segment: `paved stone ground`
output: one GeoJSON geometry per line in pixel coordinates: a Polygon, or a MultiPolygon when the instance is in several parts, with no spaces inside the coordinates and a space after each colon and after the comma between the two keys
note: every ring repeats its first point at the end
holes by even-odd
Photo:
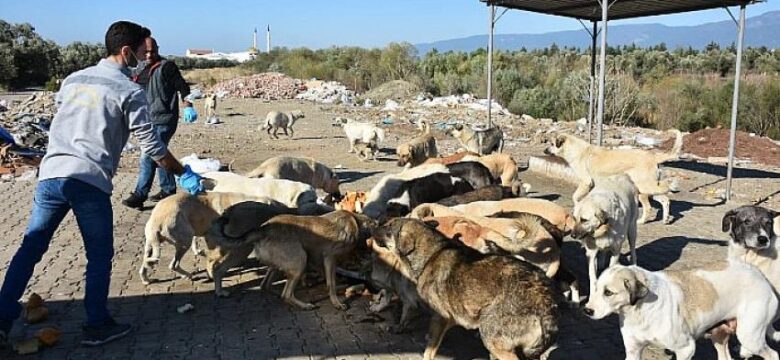
{"type": "MultiPolygon", "coordinates": [[[[299,298],[318,298],[319,309],[308,312],[293,310],[278,300],[279,287],[273,295],[256,289],[261,272],[257,265],[237,270],[227,283],[234,294],[230,299],[214,299],[212,285],[201,271],[194,281],[173,278],[165,266],[158,266],[152,274],[161,281],[146,287],[140,283],[137,273],[143,239],[143,226],[150,212],[127,209],[119,204],[120,198],[132,188],[135,178],[132,173],[120,173],[116,179],[115,202],[116,249],[110,305],[117,319],[135,325],[135,331],[129,338],[95,349],[78,346],[81,324],[84,319],[82,304],[85,257],[75,219],[69,214],[56,234],[49,251],[37,268],[27,293],[36,292],[46,300],[53,315],[42,325],[25,325],[19,320],[12,334],[14,340],[29,335],[42,326],[53,325],[64,331],[65,335],[58,345],[24,359],[174,359],[179,358],[218,359],[334,359],[382,358],[393,359],[420,358],[425,342],[426,320],[418,319],[415,331],[410,334],[395,335],[383,330],[394,321],[392,310],[380,314],[384,321],[368,316],[368,300],[359,298],[351,302],[351,308],[345,312],[335,311],[326,299],[324,285],[300,291],[299,298]],[[195,310],[185,314],[176,313],[176,308],[187,303],[194,304],[195,310]]],[[[723,259],[726,251],[725,235],[719,232],[720,217],[729,207],[676,195],[673,213],[680,217],[674,224],[667,226],[654,222],[641,227],[638,248],[639,265],[655,270],[694,265],[723,259]]],[[[597,322],[568,312],[563,318],[559,349],[554,354],[557,359],[623,359],[621,339],[615,317],[597,322]]],[[[0,226],[5,241],[0,246],[0,264],[6,265],[20,242],[30,209],[34,182],[0,183],[0,191],[6,199],[0,226]]],[[[488,358],[476,332],[455,328],[448,334],[442,346],[439,358],[446,359],[488,358]]],[[[570,193],[566,185],[524,174],[523,179],[537,185],[537,196],[556,198],[556,193],[570,193]]],[[[569,241],[565,246],[565,258],[586,282],[584,254],[577,244],[569,241]]],[[[715,357],[710,344],[701,342],[696,357],[702,359],[715,357]]],[[[670,358],[658,349],[647,349],[645,358],[655,359],[670,358]]],[[[198,265],[189,253],[184,266],[190,270],[198,265]]],[[[569,207],[570,199],[562,196],[556,200],[569,207]]],[[[163,257],[171,257],[171,248],[163,247],[163,257]]],[[[7,351],[0,353],[2,358],[15,358],[7,351]]]]}
{"type": "MultiPolygon", "coordinates": [[[[163,245],[162,262],[151,274],[161,281],[144,287],[137,274],[143,241],[143,228],[150,212],[131,210],[120,205],[120,200],[134,187],[137,159],[127,155],[114,182],[115,257],[110,305],[117,320],[134,324],[136,330],[127,338],[97,349],[80,347],[81,324],[84,320],[83,299],[85,256],[75,219],[69,214],[57,232],[49,250],[37,268],[25,298],[33,291],[43,296],[52,313],[44,324],[26,325],[18,321],[11,336],[14,341],[30,335],[43,326],[56,326],[65,333],[59,344],[36,355],[21,357],[0,349],[0,359],[272,359],[420,359],[425,344],[426,317],[420,316],[412,333],[396,335],[384,330],[396,321],[392,309],[380,314],[381,319],[369,316],[367,298],[352,299],[348,312],[335,311],[327,299],[324,283],[298,292],[300,299],[315,299],[320,308],[307,312],[292,309],[280,302],[278,285],[271,294],[257,289],[264,270],[256,263],[234,271],[225,281],[233,297],[217,300],[203,270],[192,280],[175,279],[165,265],[172,255],[172,247],[163,245]],[[195,309],[187,314],[178,314],[176,308],[189,302],[195,309]]],[[[331,167],[342,164],[348,169],[338,171],[347,190],[370,188],[387,171],[397,171],[391,149],[407,135],[391,134],[379,162],[362,163],[347,153],[342,131],[329,125],[333,116],[339,115],[326,107],[296,102],[262,102],[238,99],[223,102],[221,109],[226,125],[206,128],[201,124],[181,125],[171,147],[180,156],[195,152],[232,162],[236,171],[248,171],[267,157],[284,154],[312,155],[331,167]],[[296,139],[272,141],[254,130],[259,120],[268,110],[303,108],[307,119],[296,126],[296,139]]],[[[737,205],[721,205],[701,197],[702,190],[721,185],[725,171],[719,166],[678,162],[667,164],[684,177],[681,193],[672,195],[672,212],[677,220],[669,226],[654,222],[639,227],[638,264],[652,270],[693,266],[726,258],[726,234],[719,232],[722,213],[737,205]]],[[[616,317],[594,322],[571,311],[562,318],[559,349],[552,354],[554,359],[623,359],[624,353],[616,317]]],[[[27,223],[35,184],[30,182],[0,183],[0,235],[0,276],[4,276],[6,267],[20,242],[27,223]]],[[[445,337],[438,359],[486,359],[488,355],[475,332],[454,328],[445,337]]],[[[762,196],[780,193],[780,173],[737,168],[735,188],[748,193],[756,190],[762,196]]],[[[521,178],[534,186],[535,194],[571,207],[572,186],[523,172],[521,178]]],[[[575,241],[565,242],[564,259],[587,287],[584,253],[575,241]]],[[[541,145],[508,148],[514,157],[523,163],[529,154],[541,153],[541,145]]],[[[714,359],[712,345],[701,341],[696,359],[714,359]]],[[[647,349],[644,359],[669,359],[661,349],[647,349]]],[[[203,268],[190,253],[183,262],[185,269],[203,268]]],[[[454,149],[454,140],[441,139],[440,149],[454,149]]]]}

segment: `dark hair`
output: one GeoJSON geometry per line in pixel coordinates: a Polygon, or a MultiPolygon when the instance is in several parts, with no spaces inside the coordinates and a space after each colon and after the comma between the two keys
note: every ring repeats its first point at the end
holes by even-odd
{"type": "Polygon", "coordinates": [[[122,47],[129,46],[134,50],[135,50],[144,42],[147,37],[151,36],[151,31],[147,28],[131,22],[125,21],[117,21],[110,26],[105,35],[105,46],[109,55],[118,55],[120,52],[122,47]]]}

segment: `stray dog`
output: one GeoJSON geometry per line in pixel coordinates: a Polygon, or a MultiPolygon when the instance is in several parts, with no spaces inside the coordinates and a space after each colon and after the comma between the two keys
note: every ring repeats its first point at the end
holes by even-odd
{"type": "Polygon", "coordinates": [[[368,193],[366,202],[362,212],[373,219],[385,219],[388,201],[398,196],[401,186],[408,181],[437,173],[449,174],[449,170],[444,165],[438,164],[426,164],[405,170],[397,174],[390,174],[383,177],[377,183],[368,193]]]}
{"type": "Polygon", "coordinates": [[[250,178],[230,172],[209,172],[204,174],[203,183],[206,190],[212,192],[234,192],[252,196],[268,197],[277,201],[290,208],[295,208],[302,215],[312,215],[325,213],[334,210],[328,206],[319,203],[316,191],[311,185],[291,180],[267,178],[250,178]]]}
{"type": "Polygon", "coordinates": [[[493,184],[494,182],[489,170],[485,166],[478,162],[472,161],[467,161],[465,162],[459,162],[447,165],[446,165],[453,177],[461,178],[469,183],[475,190],[493,184]]]}
{"type": "Polygon", "coordinates": [[[516,212],[531,213],[543,217],[561,231],[564,235],[568,235],[574,227],[575,223],[574,219],[567,209],[553,202],[544,199],[530,198],[514,198],[498,201],[479,201],[456,206],[452,208],[458,211],[476,216],[491,216],[499,213],[516,212]]]}
{"type": "Polygon", "coordinates": [[[670,209],[670,199],[665,195],[676,189],[676,182],[660,179],[661,173],[658,164],[679,158],[683,143],[682,133],[678,130],[671,130],[677,136],[672,151],[665,153],[657,153],[636,149],[610,149],[593,145],[573,135],[563,134],[556,136],[551,145],[545,149],[545,154],[557,156],[564,159],[573,170],[580,183],[573,198],[579,198],[586,193],[589,179],[621,174],[627,174],[637,187],[643,210],[639,223],[645,223],[652,209],[649,199],[652,195],[661,203],[663,211],[662,220],[667,224],[671,222],[670,209]]]}
{"type": "Polygon", "coordinates": [[[476,130],[462,124],[455,124],[452,128],[448,129],[447,134],[452,136],[458,140],[463,148],[468,151],[476,153],[480,156],[496,152],[502,153],[504,143],[503,136],[503,131],[498,126],[483,130],[476,130]]]}
{"type": "Polygon", "coordinates": [[[348,153],[358,152],[359,155],[360,153],[359,149],[357,148],[358,144],[363,144],[364,149],[371,149],[374,155],[378,151],[379,145],[385,140],[385,134],[384,130],[371,123],[358,122],[351,119],[340,118],[336,118],[334,125],[340,126],[343,128],[348,140],[349,140],[350,146],[348,153]]]}
{"type": "Polygon", "coordinates": [[[214,93],[210,94],[205,97],[205,102],[204,107],[205,105],[206,119],[210,118],[216,114],[217,102],[217,95],[214,93]]]}
{"type": "Polygon", "coordinates": [[[220,297],[228,297],[230,293],[222,288],[222,280],[226,272],[231,268],[239,265],[245,261],[254,248],[252,244],[245,244],[238,246],[220,247],[214,237],[215,235],[233,238],[241,238],[251,231],[258,229],[263,223],[277,215],[292,214],[296,212],[280,204],[269,204],[252,201],[246,201],[231,206],[212,222],[209,230],[204,237],[208,248],[207,255],[207,273],[215,284],[215,296],[220,297]]]}
{"type": "Polygon", "coordinates": [[[523,195],[522,186],[520,185],[511,188],[496,184],[479,188],[467,193],[454,195],[437,201],[437,203],[446,206],[453,206],[470,203],[478,201],[496,201],[508,198],[518,197],[523,195]]]}
{"type": "Polygon", "coordinates": [[[364,206],[367,200],[367,193],[362,191],[346,191],[344,197],[334,206],[336,210],[343,210],[352,212],[361,213],[364,206]]]}
{"type": "Polygon", "coordinates": [[[589,193],[575,202],[573,214],[576,224],[571,234],[576,239],[582,242],[584,246],[589,265],[590,293],[596,288],[597,274],[597,255],[599,251],[608,252],[611,256],[609,266],[617,265],[623,243],[627,239],[629,244],[632,264],[636,265],[636,245],[638,208],[636,200],[637,192],[633,183],[627,175],[616,175],[607,178],[597,179],[589,193]]]}
{"type": "Polygon", "coordinates": [[[397,164],[399,166],[405,166],[407,169],[424,163],[429,158],[434,158],[438,156],[436,141],[433,135],[432,135],[430,127],[421,122],[422,133],[408,142],[398,145],[396,152],[399,158],[397,164]]]}
{"type": "MultiPolygon", "coordinates": [[[[727,212],[722,219],[722,230],[729,233],[732,241],[729,241],[728,258],[745,262],[756,267],[768,280],[776,292],[780,291],[780,261],[777,256],[780,252],[780,213],[772,210],[756,206],[743,206],[727,212]]],[[[775,341],[780,341],[780,333],[774,332],[769,336],[775,341]]]]}
{"type": "Polygon", "coordinates": [[[205,236],[212,221],[218,217],[228,207],[244,201],[255,201],[269,204],[282,205],[269,198],[252,196],[240,193],[216,193],[212,192],[196,196],[180,193],[161,200],[154,208],[145,226],[145,240],[142,263],[139,272],[142,282],[147,285],[151,282],[146,272],[160,260],[160,244],[166,241],[172,243],[176,249],[174,257],[169,268],[183,277],[191,277],[191,273],[184,271],[180,266],[180,262],[190,247],[194,253],[199,254],[193,236],[205,236]]]}
{"type": "Polygon", "coordinates": [[[407,215],[414,208],[423,203],[432,203],[452,195],[465,193],[475,190],[466,180],[452,176],[447,173],[436,173],[410,180],[402,184],[393,198],[388,201],[385,214],[389,217],[399,217],[407,215]]]}
{"type": "MultiPolygon", "coordinates": [[[[618,314],[627,359],[636,360],[640,359],[642,351],[648,344],[653,344],[673,351],[679,360],[691,359],[695,353],[696,341],[709,330],[723,322],[737,322],[736,334],[741,344],[741,355],[747,358],[757,354],[765,359],[778,359],[778,354],[767,345],[765,337],[778,309],[778,300],[769,284],[757,269],[741,262],[732,260],[697,269],[651,272],[636,266],[613,266],[602,273],[584,309],[585,314],[594,319],[601,319],[613,313],[618,314]]],[[[727,343],[720,342],[712,337],[719,359],[730,359],[727,343]]]]}
{"type": "Polygon", "coordinates": [[[507,186],[512,186],[513,183],[518,180],[518,166],[515,160],[508,154],[498,153],[494,153],[483,156],[468,156],[463,159],[465,161],[478,161],[488,168],[493,178],[500,180],[502,185],[507,186]]]}
{"type": "Polygon", "coordinates": [[[303,158],[299,157],[279,156],[267,159],[260,165],[245,176],[253,179],[254,177],[264,178],[283,179],[301,182],[323,190],[328,194],[332,194],[336,201],[340,199],[339,183],[340,181],[337,175],[327,166],[311,158],[307,157],[303,158]]]}
{"type": "Polygon", "coordinates": [[[358,157],[361,161],[376,160],[376,157],[379,151],[378,145],[371,143],[356,143],[354,148],[358,157]]]}
{"type": "MultiPolygon", "coordinates": [[[[315,309],[315,304],[301,302],[294,296],[294,288],[304,274],[307,264],[323,268],[331,302],[336,309],[346,310],[348,306],[339,300],[336,289],[336,272],[337,260],[363,244],[377,226],[377,222],[365,216],[344,211],[337,211],[321,216],[278,215],[269,220],[257,229],[239,237],[226,236],[224,226],[213,233],[216,242],[225,247],[252,244],[256,255],[261,262],[269,265],[270,269],[263,282],[266,287],[270,284],[277,269],[285,273],[288,278],[281,296],[285,302],[305,310],[315,309]]],[[[240,220],[225,217],[224,225],[240,220]]]]}
{"type": "Polygon", "coordinates": [[[448,165],[459,162],[466,157],[479,157],[479,154],[467,151],[461,151],[463,152],[458,152],[452,155],[447,156],[443,157],[435,157],[425,160],[425,164],[437,163],[445,165],[448,165]]]}
{"type": "Polygon", "coordinates": [[[277,139],[278,139],[277,132],[279,128],[283,129],[285,135],[292,139],[294,133],[293,126],[296,121],[297,120],[305,117],[303,113],[299,110],[294,110],[290,112],[284,112],[272,111],[267,114],[264,125],[258,130],[267,130],[267,133],[277,139]],[[273,128],[273,134],[270,132],[273,128]],[[289,128],[289,134],[287,133],[289,128]]]}
{"type": "Polygon", "coordinates": [[[427,345],[423,356],[425,360],[433,360],[447,330],[456,324],[469,329],[478,329],[484,345],[493,357],[501,360],[518,358],[516,351],[528,358],[538,358],[546,353],[557,340],[560,296],[553,290],[554,284],[540,269],[523,261],[511,257],[498,255],[484,255],[472,249],[448,240],[431,226],[415,219],[393,219],[375,231],[371,243],[372,248],[386,264],[416,285],[417,294],[430,308],[434,314],[431,319],[427,345]]]}

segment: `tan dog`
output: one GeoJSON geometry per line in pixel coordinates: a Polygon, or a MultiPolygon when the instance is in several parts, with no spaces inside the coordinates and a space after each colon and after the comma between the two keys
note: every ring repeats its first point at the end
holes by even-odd
{"type": "Polygon", "coordinates": [[[564,159],[573,170],[580,183],[572,198],[580,198],[588,191],[587,187],[592,178],[604,177],[622,174],[627,174],[637,187],[643,210],[639,223],[645,223],[650,214],[651,208],[649,198],[654,195],[661,204],[663,209],[662,221],[667,224],[671,222],[670,211],[670,199],[665,195],[674,190],[675,185],[667,180],[660,180],[660,173],[659,164],[668,161],[678,159],[683,145],[683,136],[679,130],[670,130],[677,136],[671,152],[659,153],[636,149],[610,149],[593,145],[573,135],[563,134],[556,136],[551,145],[545,150],[546,154],[554,155],[564,159]]]}
{"type": "Polygon", "coordinates": [[[397,162],[398,166],[404,166],[407,168],[414,167],[424,163],[429,158],[434,158],[438,156],[436,141],[429,126],[424,122],[420,122],[422,133],[408,142],[401,144],[397,147],[396,152],[399,158],[397,162]]]}
{"type": "Polygon", "coordinates": [[[466,157],[470,156],[479,158],[479,155],[476,153],[466,151],[462,151],[448,156],[440,157],[433,157],[425,160],[424,164],[428,164],[435,163],[446,165],[462,161],[466,157]]]}
{"type": "Polygon", "coordinates": [[[145,226],[145,242],[142,262],[139,272],[141,279],[145,285],[150,283],[147,271],[160,260],[160,244],[164,242],[171,242],[176,249],[173,261],[170,264],[170,269],[184,277],[191,277],[190,273],[181,269],[180,262],[188,249],[192,248],[193,252],[198,253],[193,237],[205,235],[212,221],[231,205],[246,201],[255,201],[270,204],[279,204],[270,198],[250,196],[240,193],[224,193],[212,192],[195,196],[183,193],[173,195],[158,202],[145,226]]]}
{"type": "Polygon", "coordinates": [[[436,221],[436,229],[449,238],[461,241],[466,245],[484,254],[493,253],[508,254],[529,262],[544,270],[548,277],[554,277],[560,267],[560,257],[561,253],[559,240],[544,228],[537,216],[529,214],[519,219],[502,219],[473,216],[463,214],[460,216],[426,217],[422,220],[427,222],[431,220],[436,221]]]}
{"type": "Polygon", "coordinates": [[[268,197],[283,204],[288,207],[297,209],[298,214],[305,215],[316,215],[325,213],[334,210],[328,206],[319,204],[316,191],[311,185],[296,181],[283,179],[263,178],[250,178],[230,172],[209,172],[204,174],[203,184],[207,191],[220,192],[234,192],[252,196],[268,197]]]}
{"type": "Polygon", "coordinates": [[[518,165],[511,155],[502,153],[495,153],[483,156],[468,156],[463,159],[465,161],[478,161],[488,168],[493,178],[500,179],[503,186],[511,186],[518,178],[518,165]]]}
{"type": "Polygon", "coordinates": [[[294,134],[293,126],[296,121],[297,120],[305,117],[303,113],[299,110],[294,110],[290,112],[284,112],[272,111],[267,114],[264,124],[259,130],[267,130],[267,133],[277,139],[278,139],[277,132],[279,128],[283,129],[285,135],[288,135],[291,139],[294,134]],[[273,128],[273,134],[270,132],[273,128]],[[287,133],[289,128],[289,134],[287,133]]]}
{"type": "Polygon", "coordinates": [[[216,115],[217,101],[217,96],[214,92],[213,94],[207,95],[205,98],[205,103],[204,105],[207,119],[212,117],[212,116],[216,115]]]}
{"type": "Polygon", "coordinates": [[[352,212],[361,213],[364,206],[367,200],[367,193],[363,191],[347,191],[341,201],[334,206],[336,210],[343,210],[352,212]]]}
{"type": "Polygon", "coordinates": [[[474,202],[453,207],[455,210],[477,216],[489,216],[504,212],[521,212],[534,214],[540,216],[548,221],[561,231],[567,236],[573,229],[575,224],[574,220],[569,211],[559,205],[547,200],[534,198],[514,198],[497,201],[484,201],[474,202]]]}
{"type": "Polygon", "coordinates": [[[336,268],[338,258],[351,252],[358,246],[362,245],[377,225],[375,221],[365,216],[344,211],[337,211],[321,216],[307,216],[279,215],[266,222],[256,230],[252,231],[240,237],[224,236],[224,226],[236,220],[232,218],[226,218],[223,223],[223,230],[218,223],[216,228],[208,234],[221,246],[240,246],[244,244],[253,244],[256,255],[261,262],[269,265],[270,269],[263,282],[266,287],[270,284],[277,269],[285,273],[288,278],[281,296],[287,303],[306,310],[314,309],[315,305],[298,300],[294,295],[295,286],[304,274],[307,264],[324,267],[324,275],[328,288],[331,302],[337,309],[346,310],[347,306],[339,300],[336,290],[336,268]]]}
{"type": "Polygon", "coordinates": [[[323,190],[337,198],[340,198],[339,183],[339,178],[329,167],[309,157],[300,157],[278,156],[268,159],[255,169],[246,174],[247,177],[253,178],[257,177],[262,178],[283,179],[301,182],[323,190]]]}

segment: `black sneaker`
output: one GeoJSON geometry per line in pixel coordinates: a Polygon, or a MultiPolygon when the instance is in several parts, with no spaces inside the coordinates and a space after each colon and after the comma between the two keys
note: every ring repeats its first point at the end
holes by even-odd
{"type": "Polygon", "coordinates": [[[161,190],[161,191],[156,194],[149,197],[149,200],[156,202],[164,199],[170,196],[175,194],[175,192],[171,193],[168,193],[161,190]]]}
{"type": "Polygon", "coordinates": [[[112,318],[104,324],[99,326],[84,326],[82,331],[83,333],[83,338],[80,344],[87,346],[99,346],[123,337],[130,333],[132,326],[128,324],[118,324],[112,318]]]}
{"type": "Polygon", "coordinates": [[[128,207],[138,209],[142,209],[146,198],[141,197],[137,195],[133,192],[130,196],[123,200],[122,199],[122,204],[128,207]]]}

